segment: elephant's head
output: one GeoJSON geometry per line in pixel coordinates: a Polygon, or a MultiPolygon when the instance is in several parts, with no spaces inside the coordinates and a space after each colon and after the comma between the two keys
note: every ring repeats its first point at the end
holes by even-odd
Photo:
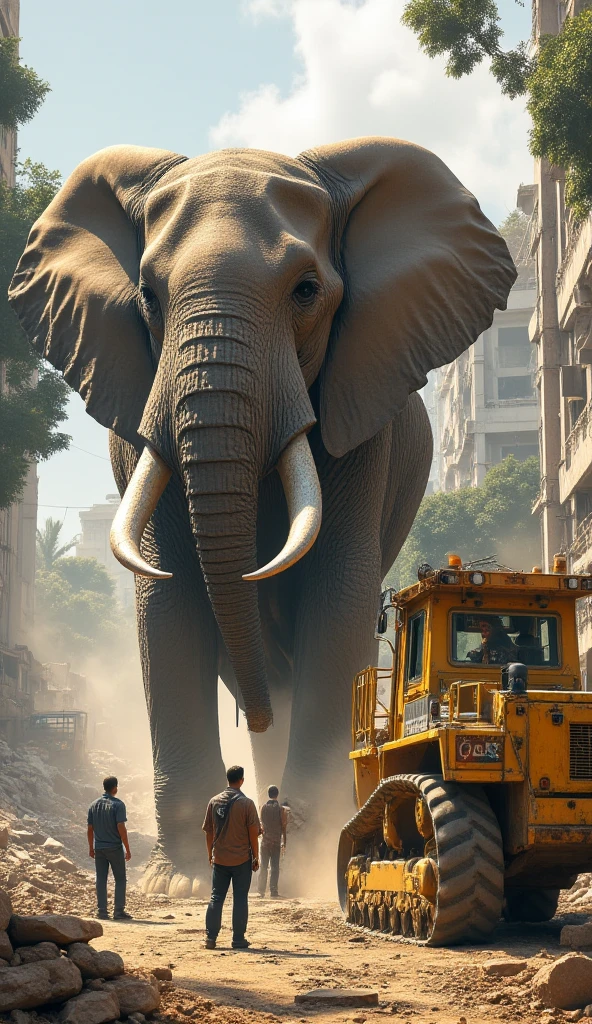
{"type": "Polygon", "coordinates": [[[495,307],[503,309],[516,273],[507,248],[474,199],[436,156],[404,141],[378,138],[354,140],[310,151],[295,159],[253,150],[222,151],[190,160],[166,151],[127,146],[104,149],[78,167],[34,227],[11,286],[10,298],[36,350],[64,373],[66,381],[84,397],[90,415],[144,452],[123,500],[115,532],[115,554],[136,572],[157,576],[138,551],[142,531],[172,471],[184,480],[192,527],[212,605],[243,695],[249,728],[262,732],[271,722],[255,579],[288,567],[312,545],[320,522],[320,489],[306,434],[316,420],[308,390],[318,377],[320,427],[326,450],[337,458],[374,435],[404,407],[410,393],[424,385],[427,370],[450,362],[490,325],[495,307]],[[292,524],[286,547],[270,565],[255,573],[258,481],[278,466],[286,489],[292,524]]]}

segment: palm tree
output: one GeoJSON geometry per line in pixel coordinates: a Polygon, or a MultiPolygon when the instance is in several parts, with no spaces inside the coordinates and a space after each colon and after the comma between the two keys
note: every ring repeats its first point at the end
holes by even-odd
{"type": "Polygon", "coordinates": [[[64,556],[70,549],[76,545],[78,538],[76,537],[58,548],[58,539],[63,525],[62,521],[48,517],[45,522],[43,530],[36,531],[37,542],[36,546],[38,567],[47,570],[51,570],[55,561],[64,556]]]}

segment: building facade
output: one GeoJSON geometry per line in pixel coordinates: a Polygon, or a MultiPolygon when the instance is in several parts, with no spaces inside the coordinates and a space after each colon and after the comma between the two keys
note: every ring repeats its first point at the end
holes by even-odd
{"type": "Polygon", "coordinates": [[[521,461],[532,455],[538,455],[538,434],[539,418],[537,394],[534,382],[534,368],[528,330],[536,299],[534,271],[531,261],[527,260],[520,267],[519,277],[510,294],[506,311],[496,311],[491,328],[478,338],[475,344],[452,363],[436,371],[435,400],[435,436],[438,440],[438,489],[448,491],[481,484],[489,468],[511,454],[521,461]]]}
{"type": "MultiPolygon", "coordinates": [[[[530,248],[536,263],[537,299],[529,330],[536,357],[536,383],[540,396],[541,418],[540,425],[541,487],[534,511],[540,516],[544,567],[548,570],[552,565],[555,552],[565,552],[572,571],[591,571],[592,565],[592,217],[577,224],[564,202],[564,172],[538,159],[535,164],[536,187],[534,197],[518,196],[531,219],[530,248]]],[[[541,36],[555,34],[561,31],[566,18],[575,16],[587,6],[586,0],[536,0],[533,4],[533,46],[537,46],[541,36]]],[[[584,678],[592,684],[592,612],[587,601],[582,601],[579,611],[581,667],[584,678]]]]}
{"type": "Polygon", "coordinates": [[[109,537],[113,520],[120,503],[119,494],[107,494],[105,503],[93,505],[90,509],[80,512],[81,536],[76,548],[76,557],[93,558],[105,567],[115,582],[117,596],[124,608],[132,607],[134,602],[134,576],[112,555],[109,537]]]}
{"type": "MultiPolygon", "coordinates": [[[[37,507],[37,474],[35,465],[30,466],[21,500],[0,513],[0,735],[15,742],[19,737],[17,724],[32,708],[33,692],[39,684],[41,667],[35,660],[28,648],[34,621],[34,591],[37,507]]],[[[12,186],[15,182],[16,134],[0,128],[0,178],[12,186]]],[[[19,23],[19,0],[0,0],[0,36],[18,35],[19,23]]],[[[5,365],[0,362],[0,391],[5,392],[7,386],[5,365]]]]}

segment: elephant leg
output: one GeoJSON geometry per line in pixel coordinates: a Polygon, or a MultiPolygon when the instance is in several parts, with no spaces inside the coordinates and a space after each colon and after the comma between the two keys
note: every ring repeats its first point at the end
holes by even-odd
{"type": "MultiPolygon", "coordinates": [[[[295,625],[294,684],[290,741],[282,788],[291,808],[291,836],[286,868],[299,858],[306,866],[307,885],[318,875],[317,868],[326,859],[327,849],[333,850],[339,830],[354,811],[351,767],[348,757],[351,741],[351,689],[354,675],[376,659],[375,623],[381,584],[381,558],[380,531],[383,518],[383,501],[390,454],[390,436],[383,433],[337,463],[327,457],[321,463],[324,503],[324,522],[317,543],[308,555],[295,625]],[[348,482],[345,501],[343,481],[344,475],[348,482]]],[[[331,853],[331,877],[334,861],[331,853]]]]}
{"type": "Polygon", "coordinates": [[[279,691],[272,692],[272,703],[274,718],[273,726],[264,733],[250,733],[250,737],[256,776],[259,805],[268,799],[267,790],[269,786],[276,785],[279,789],[285,765],[289,739],[291,707],[291,694],[286,686],[279,691]]]}
{"type": "Polygon", "coordinates": [[[142,882],[145,890],[179,896],[195,895],[210,873],[202,825],[209,797],[224,788],[224,771],[219,740],[217,689],[218,663],[218,633],[191,535],[181,483],[173,476],[145,533],[143,551],[152,563],[173,572],[173,579],[157,581],[136,577],[136,591],[139,643],[152,740],[158,841],[142,882]]]}

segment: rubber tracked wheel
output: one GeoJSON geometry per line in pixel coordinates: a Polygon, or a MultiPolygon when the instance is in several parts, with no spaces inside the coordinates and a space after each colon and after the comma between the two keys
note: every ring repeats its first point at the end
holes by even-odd
{"type": "Polygon", "coordinates": [[[546,889],[507,887],[505,894],[503,913],[505,920],[509,922],[518,922],[539,923],[551,920],[556,914],[560,893],[560,889],[546,889]]]}
{"type": "MultiPolygon", "coordinates": [[[[346,906],[346,869],[355,844],[381,833],[385,803],[394,799],[423,797],[433,821],[435,850],[433,854],[438,866],[438,891],[433,917],[425,937],[416,939],[419,943],[435,946],[485,941],[498,923],[502,914],[504,869],[501,835],[498,822],[481,786],[446,782],[438,775],[399,775],[383,780],[368,800],[342,831],[338,850],[338,888],[342,909],[346,906]]],[[[407,922],[401,921],[402,930],[405,935],[407,922]]]]}

